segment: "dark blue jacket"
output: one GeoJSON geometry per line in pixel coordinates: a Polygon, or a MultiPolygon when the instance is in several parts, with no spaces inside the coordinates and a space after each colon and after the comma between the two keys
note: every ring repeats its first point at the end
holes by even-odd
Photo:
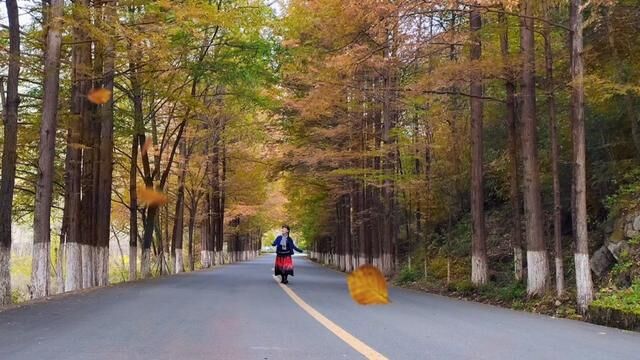
{"type": "Polygon", "coordinates": [[[282,237],[280,234],[274,241],[271,246],[276,246],[276,253],[280,255],[293,255],[293,250],[298,251],[296,252],[302,253],[303,251],[295,246],[293,239],[290,237],[288,237],[287,242],[287,250],[282,250],[281,241],[282,241],[282,237]]]}

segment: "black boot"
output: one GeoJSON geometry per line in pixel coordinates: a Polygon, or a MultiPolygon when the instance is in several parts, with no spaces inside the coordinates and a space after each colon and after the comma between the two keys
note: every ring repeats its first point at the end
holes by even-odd
{"type": "Polygon", "coordinates": [[[288,284],[288,278],[287,280],[288,276],[286,275],[284,275],[284,279],[283,282],[284,284],[288,284]]]}
{"type": "Polygon", "coordinates": [[[281,277],[281,281],[279,282],[284,284],[286,280],[286,276],[282,274],[281,277]]]}

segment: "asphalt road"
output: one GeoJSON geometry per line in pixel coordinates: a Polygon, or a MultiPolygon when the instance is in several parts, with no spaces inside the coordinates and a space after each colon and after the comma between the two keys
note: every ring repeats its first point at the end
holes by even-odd
{"type": "MultiPolygon", "coordinates": [[[[273,256],[265,256],[253,261],[229,265],[211,270],[121,285],[54,299],[0,312],[0,359],[234,359],[363,359],[362,355],[302,309],[271,277],[273,256]]],[[[573,321],[556,319],[401,289],[391,289],[391,305],[367,307],[356,305],[349,297],[344,275],[318,266],[300,257],[296,257],[296,276],[291,279],[289,287],[310,306],[350,334],[389,359],[625,359],[640,359],[640,334],[573,321]]]]}

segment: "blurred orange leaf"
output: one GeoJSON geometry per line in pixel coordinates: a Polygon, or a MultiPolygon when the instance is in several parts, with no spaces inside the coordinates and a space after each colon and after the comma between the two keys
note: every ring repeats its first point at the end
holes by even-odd
{"type": "Polygon", "coordinates": [[[350,274],[347,279],[349,289],[351,296],[357,303],[362,305],[381,304],[389,304],[388,291],[386,281],[382,273],[374,266],[366,264],[361,266],[355,271],[350,274]]]}
{"type": "Polygon", "coordinates": [[[107,89],[103,88],[95,88],[90,91],[87,95],[88,100],[93,103],[99,105],[101,105],[107,103],[111,97],[111,91],[107,89]]]}
{"type": "Polygon", "coordinates": [[[167,203],[168,199],[166,195],[158,191],[157,191],[150,187],[142,186],[144,185],[139,185],[137,189],[137,196],[140,201],[145,204],[149,206],[161,206],[167,203]]]}
{"type": "Polygon", "coordinates": [[[151,152],[151,155],[153,155],[153,145],[152,138],[147,138],[144,143],[141,151],[143,156],[147,154],[149,152],[151,152]]]}

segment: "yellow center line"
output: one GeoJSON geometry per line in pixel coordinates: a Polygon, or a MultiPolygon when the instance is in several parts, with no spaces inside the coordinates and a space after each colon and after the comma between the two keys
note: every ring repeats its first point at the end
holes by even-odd
{"type": "MultiPolygon", "coordinates": [[[[308,304],[302,299],[290,288],[282,284],[278,283],[279,285],[291,299],[311,316],[335,335],[354,349],[368,359],[379,360],[389,360],[387,358],[370,347],[327,318],[308,304]]],[[[274,279],[277,283],[279,281],[274,275],[274,279]]]]}

